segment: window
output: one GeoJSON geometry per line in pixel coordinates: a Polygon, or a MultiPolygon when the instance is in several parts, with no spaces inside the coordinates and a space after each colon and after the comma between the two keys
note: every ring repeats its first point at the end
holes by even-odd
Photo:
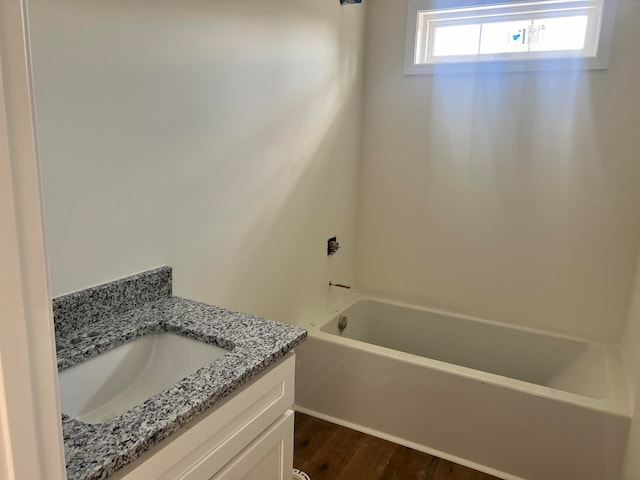
{"type": "Polygon", "coordinates": [[[444,8],[434,8],[435,0],[410,0],[405,63],[405,74],[432,73],[436,71],[449,71],[456,72],[492,70],[534,70],[572,68],[607,68],[615,0],[560,0],[522,1],[494,4],[481,4],[476,0],[463,0],[455,5],[444,8]]]}

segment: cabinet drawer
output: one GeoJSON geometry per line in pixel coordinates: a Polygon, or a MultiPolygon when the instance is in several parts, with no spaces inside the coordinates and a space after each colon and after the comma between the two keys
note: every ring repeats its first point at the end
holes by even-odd
{"type": "Polygon", "coordinates": [[[192,478],[186,474],[208,479],[236,456],[244,448],[271,425],[293,405],[295,356],[291,352],[284,360],[260,375],[216,406],[151,449],[138,459],[118,472],[113,478],[124,480],[174,480],[178,478],[192,478]]]}
{"type": "MultiPolygon", "coordinates": [[[[289,410],[273,425],[252,443],[218,473],[209,479],[202,480],[290,480],[292,475],[293,457],[294,412],[289,410]]],[[[188,480],[201,480],[200,477],[189,478],[188,480]]]]}

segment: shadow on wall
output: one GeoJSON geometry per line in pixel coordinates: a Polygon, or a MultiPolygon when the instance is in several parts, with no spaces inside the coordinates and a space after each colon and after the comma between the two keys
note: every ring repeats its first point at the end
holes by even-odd
{"type": "MultiPolygon", "coordinates": [[[[203,298],[218,297],[229,305],[276,318],[295,319],[299,309],[313,305],[324,308],[325,304],[311,298],[328,283],[326,235],[337,222],[342,228],[352,229],[341,216],[353,217],[355,183],[357,172],[355,143],[359,137],[355,77],[343,85],[329,77],[325,84],[312,94],[304,93],[295,102],[291,102],[291,92],[283,92],[290,103],[289,108],[281,112],[281,118],[254,118],[249,122],[264,140],[261,144],[271,143],[271,153],[267,151],[248,168],[252,173],[249,178],[237,178],[226,186],[224,197],[232,199],[243,198],[228,205],[223,214],[227,219],[227,233],[233,233],[223,251],[210,251],[191,268],[202,268],[202,273],[194,277],[206,277],[208,268],[223,274],[214,285],[189,285],[189,279],[182,279],[187,289],[203,298]],[[296,128],[283,128],[293,120],[296,128]]],[[[194,247],[199,251],[206,251],[205,244],[194,247]]],[[[184,242],[194,242],[186,237],[184,242]]]]}
{"type": "MultiPolygon", "coordinates": [[[[275,60],[259,57],[243,64],[244,75],[264,83],[265,73],[276,66],[278,78],[270,83],[268,94],[261,98],[259,104],[249,106],[252,115],[226,125],[228,131],[220,136],[240,140],[217,155],[222,158],[241,157],[242,169],[228,163],[227,178],[215,196],[226,199],[224,211],[216,212],[223,220],[226,239],[223,249],[209,249],[207,243],[196,243],[218,235],[214,224],[220,225],[220,218],[213,222],[207,235],[197,239],[185,237],[183,241],[203,253],[202,258],[177,259],[177,263],[192,261],[189,278],[177,276],[177,289],[187,291],[193,298],[214,299],[218,304],[294,323],[307,314],[325,313],[327,306],[328,263],[324,247],[328,233],[340,228],[352,246],[355,241],[355,202],[359,137],[361,20],[352,15],[336,24],[335,19],[319,21],[315,28],[289,35],[282,41],[279,55],[285,50],[287,58],[275,60]],[[237,154],[246,148],[253,150],[260,145],[258,153],[237,154]],[[202,278],[213,278],[211,282],[198,282],[202,278]],[[303,43],[296,42],[296,38],[305,38],[303,43]]],[[[353,276],[352,254],[336,261],[332,269],[340,276],[353,276]]],[[[205,180],[202,185],[202,202],[207,203],[208,191],[205,180]]],[[[232,104],[241,105],[247,100],[238,98],[232,104]]]]}
{"type": "MultiPolygon", "coordinates": [[[[337,2],[280,0],[239,2],[124,2],[94,3],[72,0],[29,2],[47,233],[54,296],[163,264],[174,266],[176,294],[294,322],[302,308],[326,308],[327,258],[323,248],[328,234],[342,233],[347,245],[354,243],[356,170],[358,160],[363,9],[359,7],[342,9],[337,2]]],[[[333,266],[342,277],[353,275],[352,257],[347,248],[333,266]]]]}

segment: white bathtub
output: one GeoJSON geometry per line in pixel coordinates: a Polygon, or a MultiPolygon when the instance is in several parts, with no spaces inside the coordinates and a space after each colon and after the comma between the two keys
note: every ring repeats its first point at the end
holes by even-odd
{"type": "Polygon", "coordinates": [[[614,346],[592,343],[396,303],[355,296],[345,308],[326,319],[308,324],[309,338],[297,351],[296,406],[298,410],[508,479],[545,480],[617,480],[628,428],[630,412],[618,349],[614,346]],[[348,325],[341,337],[338,330],[338,317],[347,315],[348,325]]]}

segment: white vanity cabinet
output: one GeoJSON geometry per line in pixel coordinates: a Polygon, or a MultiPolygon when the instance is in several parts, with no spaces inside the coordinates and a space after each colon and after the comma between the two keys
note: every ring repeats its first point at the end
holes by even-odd
{"type": "Polygon", "coordinates": [[[116,473],[112,478],[126,480],[291,480],[293,458],[293,406],[295,355],[291,352],[281,361],[252,380],[198,418],[152,448],[139,458],[116,473]]]}

